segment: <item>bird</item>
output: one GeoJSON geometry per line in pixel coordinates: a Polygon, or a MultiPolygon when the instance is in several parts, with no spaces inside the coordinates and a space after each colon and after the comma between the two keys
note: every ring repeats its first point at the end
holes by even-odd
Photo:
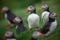
{"type": "Polygon", "coordinates": [[[27,7],[27,11],[29,14],[27,18],[27,20],[29,27],[30,30],[34,28],[38,28],[39,26],[40,18],[38,14],[36,14],[36,8],[33,6],[31,5],[27,7]]]}
{"type": "Polygon", "coordinates": [[[16,32],[18,33],[23,32],[27,29],[26,28],[21,17],[19,17],[12,13],[10,9],[6,6],[4,6],[3,8],[2,6],[1,13],[3,13],[5,15],[5,19],[6,19],[9,25],[6,26],[7,30],[10,30],[10,27],[14,26],[16,23],[16,32]]]}
{"type": "Polygon", "coordinates": [[[41,10],[43,11],[42,16],[43,21],[44,25],[42,26],[43,27],[38,30],[33,32],[32,35],[31,40],[39,40],[37,39],[45,36],[49,36],[57,27],[57,20],[55,19],[56,15],[56,13],[54,13],[50,12],[49,8],[47,4],[45,4],[41,6],[41,10]]]}
{"type": "Polygon", "coordinates": [[[4,35],[4,40],[17,40],[14,34],[14,32],[13,32],[9,30],[10,31],[6,31],[4,35]]]}

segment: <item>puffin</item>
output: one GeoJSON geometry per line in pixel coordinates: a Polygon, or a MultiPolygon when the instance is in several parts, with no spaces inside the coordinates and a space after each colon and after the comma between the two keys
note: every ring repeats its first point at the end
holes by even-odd
{"type": "Polygon", "coordinates": [[[49,7],[47,4],[45,4],[41,6],[41,10],[43,11],[42,16],[41,20],[42,18],[44,24],[42,27],[43,28],[38,29],[38,30],[33,32],[31,38],[31,40],[38,40],[38,38],[41,38],[45,36],[49,36],[57,27],[57,19],[56,21],[57,14],[52,12],[50,12],[49,7]]]}
{"type": "Polygon", "coordinates": [[[27,11],[29,14],[27,18],[28,25],[30,30],[34,28],[38,29],[37,28],[39,27],[40,17],[37,13],[36,15],[36,8],[32,5],[31,5],[27,7],[27,11]]]}
{"type": "Polygon", "coordinates": [[[16,32],[18,33],[23,32],[27,29],[26,28],[21,17],[19,17],[12,13],[10,9],[6,6],[4,6],[3,8],[2,6],[1,13],[3,13],[5,16],[5,18],[8,23],[8,25],[6,27],[7,30],[10,30],[10,27],[14,27],[12,26],[16,25],[16,32]]]}
{"type": "Polygon", "coordinates": [[[6,31],[4,35],[4,40],[17,40],[15,36],[13,31],[6,31]]]}

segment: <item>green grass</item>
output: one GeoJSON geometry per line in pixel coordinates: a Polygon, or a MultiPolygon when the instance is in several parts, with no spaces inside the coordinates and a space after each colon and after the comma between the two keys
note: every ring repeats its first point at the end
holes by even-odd
{"type": "MultiPolygon", "coordinates": [[[[10,29],[13,31],[14,31],[16,37],[20,40],[30,40],[32,32],[33,31],[29,31],[27,22],[27,18],[29,14],[27,13],[26,12],[26,8],[22,9],[23,8],[19,9],[21,8],[12,9],[14,7],[11,7],[11,8],[12,12],[16,14],[18,16],[22,18],[24,22],[25,27],[26,25],[27,31],[20,34],[16,34],[15,26],[10,29]]],[[[50,7],[51,10],[59,14],[57,18],[56,18],[58,22],[58,25],[56,29],[51,35],[48,39],[48,37],[41,38],[40,40],[60,40],[60,18],[59,20],[60,16],[59,12],[60,14],[59,3],[58,2],[60,1],[55,0],[57,1],[52,0],[50,1],[46,1],[46,2],[50,7]],[[55,4],[56,4],[56,5],[55,6],[55,4]]],[[[5,28],[8,23],[6,23],[8,22],[4,19],[0,21],[0,40],[3,40],[3,36],[6,31],[6,28],[5,28]]],[[[41,13],[42,13],[40,9],[39,11],[40,6],[44,3],[39,2],[41,3],[37,3],[35,7],[37,8],[37,13],[41,18],[41,13]]],[[[39,28],[43,26],[42,20],[40,20],[40,24],[39,28]]]]}

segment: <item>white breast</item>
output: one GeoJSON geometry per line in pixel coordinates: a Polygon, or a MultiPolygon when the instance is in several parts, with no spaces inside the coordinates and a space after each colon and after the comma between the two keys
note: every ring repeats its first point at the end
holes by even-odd
{"type": "Polygon", "coordinates": [[[38,15],[36,14],[30,14],[27,19],[30,29],[31,28],[34,26],[38,26],[39,25],[39,21],[40,19],[38,15]]]}
{"type": "Polygon", "coordinates": [[[7,14],[5,14],[5,18],[7,18],[7,14]]]}
{"type": "Polygon", "coordinates": [[[53,21],[50,28],[50,32],[54,31],[56,29],[57,25],[57,21],[55,19],[54,23],[53,21]]]}
{"type": "Polygon", "coordinates": [[[41,17],[42,17],[43,22],[45,23],[49,21],[49,12],[45,11],[46,12],[43,12],[41,17]]]}
{"type": "Polygon", "coordinates": [[[47,36],[55,30],[57,26],[57,21],[55,20],[56,21],[52,22],[48,32],[44,35],[47,36]]]}

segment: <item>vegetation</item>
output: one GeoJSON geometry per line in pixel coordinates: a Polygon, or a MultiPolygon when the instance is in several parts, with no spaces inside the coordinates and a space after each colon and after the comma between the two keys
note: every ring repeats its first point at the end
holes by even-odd
{"type": "MultiPolygon", "coordinates": [[[[51,11],[56,12],[58,15],[58,17],[56,18],[58,22],[58,25],[56,29],[51,35],[50,37],[46,37],[39,39],[42,40],[60,40],[60,18],[59,20],[60,16],[59,17],[60,13],[59,15],[60,11],[60,7],[59,9],[60,5],[60,0],[47,0],[42,2],[41,0],[0,0],[1,5],[0,6],[1,9],[3,6],[8,6],[14,14],[15,14],[23,19],[24,23],[27,28],[27,31],[18,35],[17,33],[16,35],[16,33],[15,29],[16,31],[15,26],[10,29],[13,31],[14,31],[16,37],[20,40],[30,40],[30,38],[32,33],[33,32],[28,29],[28,25],[26,21],[29,14],[27,13],[26,12],[26,7],[33,3],[34,3],[37,10],[37,13],[40,17],[42,12],[41,11],[40,9],[39,11],[40,6],[45,3],[47,3],[49,6],[51,11]]],[[[0,23],[0,40],[3,40],[4,33],[6,32],[6,25],[8,24],[3,15],[1,13],[0,15],[0,20],[1,18],[0,23]]],[[[40,20],[40,24],[39,29],[42,25],[43,26],[42,20],[41,22],[40,20]]]]}

